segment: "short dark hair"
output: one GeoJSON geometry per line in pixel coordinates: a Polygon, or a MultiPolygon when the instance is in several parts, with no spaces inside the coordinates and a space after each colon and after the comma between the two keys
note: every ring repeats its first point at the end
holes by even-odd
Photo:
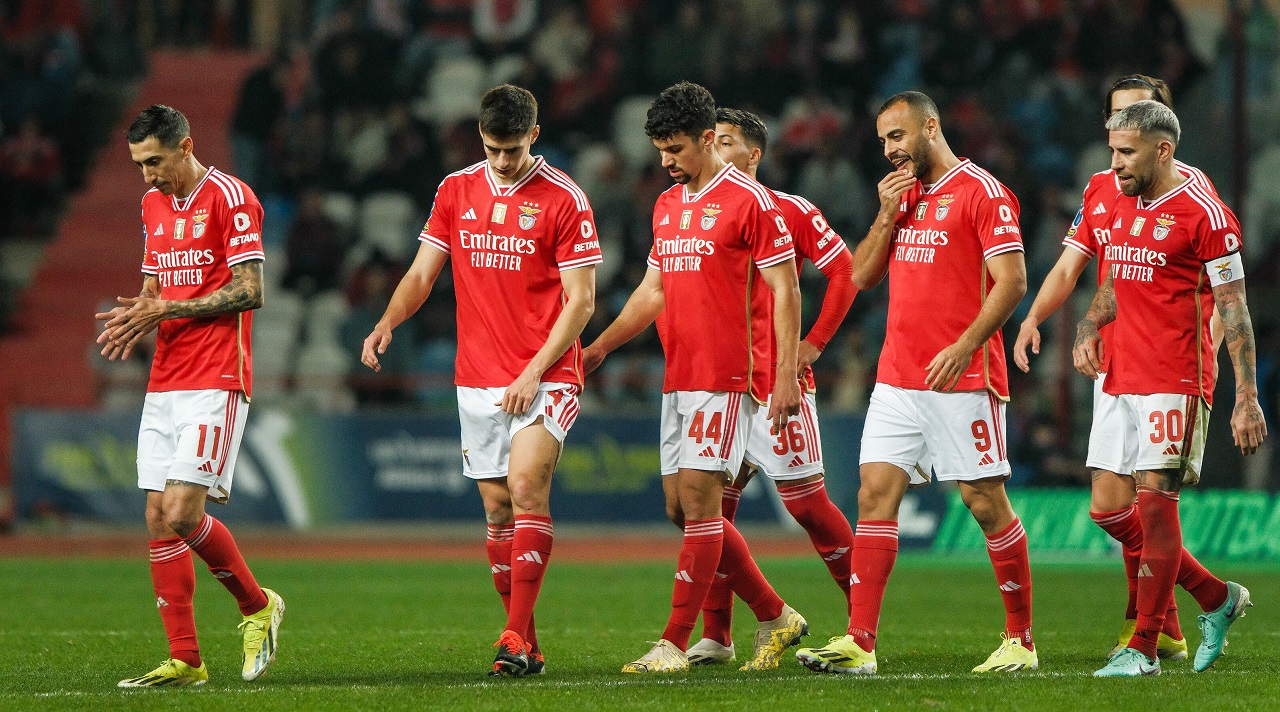
{"type": "Polygon", "coordinates": [[[151,136],[155,136],[163,147],[174,148],[185,138],[190,137],[190,125],[183,113],[166,105],[156,104],[145,108],[131,124],[126,132],[126,140],[131,144],[141,143],[151,136]]]}
{"type": "Polygon", "coordinates": [[[920,114],[924,118],[940,119],[940,113],[935,102],[927,95],[918,91],[904,91],[892,96],[884,102],[877,113],[877,117],[881,115],[899,103],[906,103],[915,113],[920,114]]]}
{"type": "Polygon", "coordinates": [[[715,102],[710,92],[700,84],[683,81],[662,91],[649,107],[645,127],[646,135],[652,140],[665,140],[681,134],[696,138],[709,130],[714,130],[717,117],[715,102]]]}
{"type": "Polygon", "coordinates": [[[762,153],[766,150],[768,142],[768,130],[762,119],[749,111],[723,107],[716,110],[716,123],[728,123],[738,128],[749,147],[760,149],[762,153]]]}
{"type": "Polygon", "coordinates": [[[532,93],[526,89],[509,84],[503,84],[488,90],[484,95],[481,101],[479,123],[480,130],[486,135],[499,139],[507,139],[526,136],[531,133],[537,122],[538,104],[532,93]]]}
{"type": "Polygon", "coordinates": [[[1146,90],[1151,92],[1153,100],[1169,108],[1174,109],[1171,91],[1167,83],[1158,78],[1141,74],[1132,74],[1121,78],[1114,83],[1107,93],[1104,105],[1104,121],[1110,118],[1112,111],[1113,96],[1117,91],[1126,90],[1146,90]]]}

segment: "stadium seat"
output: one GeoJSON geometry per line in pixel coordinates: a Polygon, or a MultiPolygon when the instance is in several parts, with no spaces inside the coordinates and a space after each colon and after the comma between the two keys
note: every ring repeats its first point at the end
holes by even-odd
{"type": "Polygon", "coordinates": [[[638,168],[656,160],[654,147],[643,131],[648,109],[654,97],[645,95],[637,95],[622,100],[618,105],[614,115],[613,142],[631,167],[638,168]]]}
{"type": "Polygon", "coordinates": [[[471,56],[443,58],[427,79],[427,86],[423,102],[438,125],[446,126],[468,118],[474,118],[488,79],[486,68],[482,62],[471,56]]]}
{"type": "Polygon", "coordinates": [[[358,223],[358,234],[361,242],[372,248],[376,248],[397,259],[409,258],[416,247],[416,236],[421,226],[418,222],[418,208],[410,195],[398,192],[379,192],[368,196],[360,203],[358,223]]]}

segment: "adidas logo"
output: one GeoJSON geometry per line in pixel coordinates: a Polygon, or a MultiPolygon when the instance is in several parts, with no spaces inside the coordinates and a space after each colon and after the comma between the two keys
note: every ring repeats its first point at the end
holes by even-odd
{"type": "Polygon", "coordinates": [[[517,557],[516,560],[530,562],[528,563],[542,564],[544,563],[540,555],[537,551],[528,551],[517,557]]]}
{"type": "Polygon", "coordinates": [[[803,466],[805,463],[802,458],[797,454],[790,462],[787,466],[791,468],[803,466]]]}
{"type": "Polygon", "coordinates": [[[1118,216],[1117,219],[1114,224],[1113,223],[1112,229],[1120,229],[1122,225],[1122,219],[1118,216]]]}
{"type": "Polygon", "coordinates": [[[1178,456],[1181,454],[1179,445],[1176,443],[1168,445],[1170,446],[1163,452],[1164,455],[1169,456],[1178,456]]]}
{"type": "Polygon", "coordinates": [[[856,573],[851,573],[850,579],[849,581],[851,585],[856,584],[860,584],[861,582],[856,573]]]}
{"type": "Polygon", "coordinates": [[[1102,203],[1098,203],[1092,213],[1093,215],[1097,215],[1105,213],[1106,209],[1102,203]]]}
{"type": "Polygon", "coordinates": [[[699,457],[706,458],[715,458],[716,456],[714,451],[711,446],[707,446],[700,454],[699,452],[699,457]]]}
{"type": "Polygon", "coordinates": [[[1021,589],[1022,587],[1015,582],[1011,581],[1007,581],[998,587],[1002,591],[1009,592],[1013,592],[1021,589]]]}
{"type": "Polygon", "coordinates": [[[198,469],[203,472],[213,474],[214,472],[211,461],[205,461],[198,469]]]}
{"type": "Polygon", "coordinates": [[[493,574],[497,574],[510,571],[511,567],[507,565],[501,564],[495,564],[491,567],[491,571],[493,574]]]}
{"type": "Polygon", "coordinates": [[[155,230],[152,234],[156,236],[159,236],[164,234],[163,228],[163,224],[160,224],[155,230]]]}
{"type": "Polygon", "coordinates": [[[990,455],[990,453],[985,453],[979,463],[979,467],[994,464],[994,460],[990,455]]]}
{"type": "Polygon", "coordinates": [[[1153,575],[1149,568],[1148,564],[1142,564],[1139,568],[1137,575],[1137,577],[1152,577],[1153,575]]]}
{"type": "Polygon", "coordinates": [[[463,215],[461,219],[466,220],[476,220],[477,218],[476,214],[473,208],[469,208],[463,215]]]}
{"type": "Polygon", "coordinates": [[[682,581],[692,583],[692,579],[690,575],[685,570],[681,570],[676,573],[674,579],[682,581]]]}
{"type": "Polygon", "coordinates": [[[669,225],[670,221],[669,219],[669,215],[664,215],[663,219],[660,221],[659,225],[662,226],[669,225]]]}
{"type": "Polygon", "coordinates": [[[826,561],[834,561],[840,558],[849,551],[849,547],[839,547],[830,554],[822,557],[826,561]]]}
{"type": "Polygon", "coordinates": [[[157,608],[165,607],[169,605],[166,600],[162,597],[157,596],[157,608]]]}

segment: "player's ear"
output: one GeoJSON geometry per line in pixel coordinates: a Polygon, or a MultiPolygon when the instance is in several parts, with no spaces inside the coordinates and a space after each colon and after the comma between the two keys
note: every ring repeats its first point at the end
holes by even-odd
{"type": "Polygon", "coordinates": [[[713,148],[714,146],[716,133],[714,128],[704,131],[701,137],[701,143],[704,148],[713,148]]]}
{"type": "Polygon", "coordinates": [[[748,165],[751,166],[759,165],[762,159],[762,152],[760,148],[756,147],[751,149],[748,160],[748,165]]]}
{"type": "Polygon", "coordinates": [[[193,139],[189,136],[188,136],[179,141],[178,148],[184,158],[190,155],[193,150],[193,139]]]}
{"type": "Polygon", "coordinates": [[[538,138],[540,134],[540,125],[535,124],[531,131],[529,135],[529,142],[531,146],[538,138]]]}

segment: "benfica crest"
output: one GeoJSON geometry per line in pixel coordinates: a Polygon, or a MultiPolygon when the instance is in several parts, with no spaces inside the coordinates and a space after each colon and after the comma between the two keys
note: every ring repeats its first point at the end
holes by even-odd
{"type": "Polygon", "coordinates": [[[1157,218],[1156,221],[1158,224],[1153,230],[1153,238],[1158,241],[1164,240],[1168,235],[1170,231],[1170,227],[1175,224],[1174,220],[1162,218],[1157,218]]]}
{"type": "Polygon", "coordinates": [[[935,220],[943,220],[949,212],[949,205],[954,202],[955,198],[943,198],[938,200],[938,204],[935,213],[935,220]]]}
{"type": "Polygon", "coordinates": [[[532,229],[536,221],[535,215],[542,211],[538,208],[525,205],[519,207],[521,214],[518,219],[518,224],[521,229],[526,230],[532,229]]]}
{"type": "Polygon", "coordinates": [[[202,237],[207,227],[206,221],[208,217],[207,213],[193,216],[192,236],[194,240],[202,237]]]}
{"type": "Polygon", "coordinates": [[[710,230],[715,224],[717,218],[716,216],[723,210],[708,207],[703,209],[704,215],[701,219],[700,224],[702,230],[710,230]]]}

